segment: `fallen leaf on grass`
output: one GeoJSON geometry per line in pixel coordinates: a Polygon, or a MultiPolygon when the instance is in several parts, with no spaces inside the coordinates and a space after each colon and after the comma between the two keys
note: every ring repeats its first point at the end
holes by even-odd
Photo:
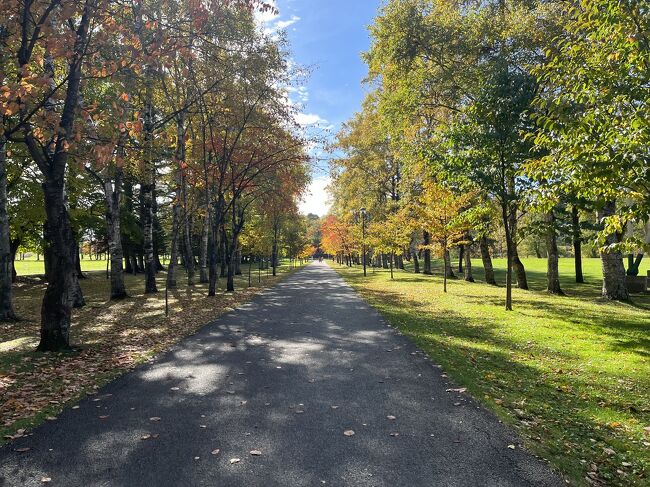
{"type": "Polygon", "coordinates": [[[616,451],[610,448],[603,448],[603,452],[606,454],[610,456],[615,455],[616,451]]]}
{"type": "Polygon", "coordinates": [[[342,433],[346,436],[350,437],[355,435],[355,432],[352,430],[347,430],[342,433]]]}

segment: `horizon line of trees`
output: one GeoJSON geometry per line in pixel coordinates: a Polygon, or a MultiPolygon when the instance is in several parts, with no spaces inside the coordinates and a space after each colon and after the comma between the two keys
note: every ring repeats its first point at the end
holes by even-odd
{"type": "Polygon", "coordinates": [[[358,113],[344,125],[332,147],[332,215],[322,223],[327,252],[351,259],[365,246],[376,263],[407,255],[413,258],[416,272],[420,271],[418,255],[423,257],[422,273],[430,274],[432,254],[445,259],[445,278],[453,273],[449,250],[457,248],[465,263],[466,280],[471,280],[471,250],[478,247],[486,272],[486,281],[494,285],[489,243],[497,239],[505,242],[507,261],[505,307],[512,310],[512,286],[528,289],[526,269],[518,254],[523,239],[541,240],[548,253],[547,290],[562,295],[558,266],[558,242],[572,242],[577,282],[583,282],[581,263],[582,246],[589,237],[597,246],[603,270],[602,296],[612,300],[629,300],[625,275],[636,276],[650,241],[650,132],[649,119],[650,81],[650,6],[646,0],[581,0],[573,3],[556,0],[390,0],[384,4],[370,29],[372,44],[364,55],[369,71],[367,83],[371,89],[358,113]],[[363,218],[367,231],[364,240],[358,219],[363,218]],[[626,270],[622,255],[629,257],[626,270]]]}

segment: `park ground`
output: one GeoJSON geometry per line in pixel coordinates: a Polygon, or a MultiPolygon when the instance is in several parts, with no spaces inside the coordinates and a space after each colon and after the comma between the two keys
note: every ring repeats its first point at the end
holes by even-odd
{"type": "Polygon", "coordinates": [[[69,353],[34,353],[39,340],[40,318],[40,304],[46,285],[36,274],[42,274],[42,261],[30,260],[17,262],[18,282],[15,286],[14,305],[22,321],[0,325],[0,444],[26,433],[28,429],[55,417],[66,406],[93,392],[106,383],[159,353],[221,315],[246,302],[263,290],[274,284],[293,269],[287,260],[278,269],[278,276],[274,277],[265,270],[251,269],[251,287],[248,278],[248,266],[242,266],[243,275],[236,278],[237,293],[225,293],[225,279],[219,279],[219,291],[215,298],[207,298],[207,284],[197,284],[190,288],[186,288],[186,276],[182,268],[178,268],[178,289],[169,292],[169,316],[165,315],[165,272],[158,273],[157,283],[160,293],[153,295],[144,295],[144,275],[124,275],[129,298],[119,301],[108,301],[109,285],[105,272],[106,261],[84,259],[81,266],[88,278],[80,280],[87,306],[74,311],[70,342],[79,349],[69,353]]]}
{"type": "MultiPolygon", "coordinates": [[[[562,259],[560,268],[565,296],[552,296],[545,292],[545,259],[525,259],[531,291],[514,291],[514,312],[504,311],[504,287],[494,287],[483,283],[483,269],[475,262],[474,272],[477,283],[451,280],[448,294],[443,293],[440,262],[435,263],[433,277],[397,270],[393,281],[388,270],[369,270],[365,279],[360,267],[348,268],[331,262],[333,267],[394,326],[412,339],[460,385],[503,420],[516,428],[532,451],[549,461],[578,485],[648,486],[650,480],[650,296],[634,296],[632,303],[605,302],[599,297],[601,278],[599,259],[584,259],[586,284],[577,285],[572,278],[572,259],[562,259]]],[[[505,261],[494,259],[497,281],[503,284],[505,261]]],[[[648,262],[640,271],[645,275],[648,262]]]]}

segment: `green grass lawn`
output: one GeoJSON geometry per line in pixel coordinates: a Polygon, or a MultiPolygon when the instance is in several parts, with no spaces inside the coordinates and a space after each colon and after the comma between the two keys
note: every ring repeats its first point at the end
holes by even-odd
{"type": "MultiPolygon", "coordinates": [[[[39,275],[44,274],[44,263],[42,259],[38,260],[34,258],[23,260],[16,260],[15,263],[16,271],[18,276],[39,275]]],[[[106,260],[89,260],[86,256],[81,262],[82,271],[86,272],[89,271],[97,271],[106,270],[106,260]]]]}
{"type": "MultiPolygon", "coordinates": [[[[572,259],[561,260],[562,283],[568,296],[561,297],[545,294],[545,259],[525,259],[532,291],[514,290],[514,312],[504,311],[504,288],[456,280],[450,281],[448,294],[443,294],[440,262],[435,262],[434,277],[397,270],[393,282],[387,270],[376,270],[364,278],[361,269],[331,265],[394,325],[411,338],[446,370],[451,378],[518,430],[531,450],[548,460],[575,485],[604,485],[631,486],[650,485],[650,402],[650,296],[635,296],[632,303],[603,302],[599,297],[601,273],[599,259],[585,259],[584,268],[587,284],[577,285],[572,280],[572,259]]],[[[497,281],[504,283],[504,260],[494,259],[497,281]]],[[[484,277],[479,261],[474,260],[475,278],[479,281],[484,277]]],[[[641,271],[645,276],[647,261],[641,271]]]]}

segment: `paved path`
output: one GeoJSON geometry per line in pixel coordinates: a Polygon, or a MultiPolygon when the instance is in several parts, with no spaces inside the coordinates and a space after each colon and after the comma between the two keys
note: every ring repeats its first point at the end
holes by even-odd
{"type": "Polygon", "coordinates": [[[445,391],[453,386],[413,344],[390,327],[325,264],[313,264],[291,276],[249,304],[220,318],[151,363],[113,382],[96,395],[35,430],[33,434],[0,449],[0,487],[39,485],[45,476],[56,486],[265,486],[443,486],[558,486],[564,483],[542,463],[520,449],[516,437],[493,416],[462,394],[445,391]],[[28,453],[17,453],[15,449],[31,447],[28,453]],[[344,436],[345,430],[354,430],[354,436],[344,436]],[[251,450],[260,450],[261,456],[251,456],[251,450]],[[160,435],[143,440],[144,435],[160,435]]]}

